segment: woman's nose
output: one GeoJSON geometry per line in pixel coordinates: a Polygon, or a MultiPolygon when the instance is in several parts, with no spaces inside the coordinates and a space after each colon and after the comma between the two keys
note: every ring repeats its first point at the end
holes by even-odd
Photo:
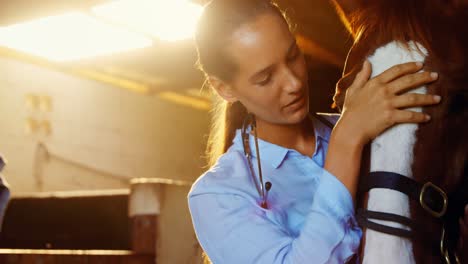
{"type": "Polygon", "coordinates": [[[285,89],[286,90],[290,93],[295,93],[300,91],[302,87],[303,84],[301,80],[297,74],[291,69],[290,68],[286,68],[285,73],[285,81],[284,85],[285,89]]]}

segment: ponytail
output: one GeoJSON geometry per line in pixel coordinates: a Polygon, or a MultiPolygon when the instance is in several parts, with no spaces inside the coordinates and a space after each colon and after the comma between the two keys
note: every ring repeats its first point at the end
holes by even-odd
{"type": "Polygon", "coordinates": [[[248,113],[245,107],[239,102],[230,103],[218,97],[213,111],[211,132],[209,136],[206,153],[208,158],[208,166],[213,166],[221,155],[226,152],[231,145],[234,138],[236,129],[241,128],[243,121],[248,113]]]}

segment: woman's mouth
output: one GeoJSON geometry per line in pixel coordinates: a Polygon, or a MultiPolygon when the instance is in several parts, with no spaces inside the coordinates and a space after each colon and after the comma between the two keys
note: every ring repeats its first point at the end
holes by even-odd
{"type": "Polygon", "coordinates": [[[299,109],[303,106],[305,102],[305,97],[303,93],[302,95],[298,97],[285,106],[286,109],[291,111],[295,111],[299,109]]]}

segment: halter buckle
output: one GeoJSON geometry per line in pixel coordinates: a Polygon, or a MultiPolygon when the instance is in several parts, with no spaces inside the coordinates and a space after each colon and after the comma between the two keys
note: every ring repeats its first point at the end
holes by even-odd
{"type": "Polygon", "coordinates": [[[437,218],[439,218],[443,216],[446,212],[448,203],[448,198],[446,194],[441,188],[430,182],[426,182],[421,189],[419,197],[419,201],[421,206],[429,213],[433,216],[437,218]],[[442,207],[440,211],[437,211],[433,209],[425,202],[424,197],[426,193],[429,188],[433,189],[434,190],[439,194],[443,201],[443,203],[442,207]]]}

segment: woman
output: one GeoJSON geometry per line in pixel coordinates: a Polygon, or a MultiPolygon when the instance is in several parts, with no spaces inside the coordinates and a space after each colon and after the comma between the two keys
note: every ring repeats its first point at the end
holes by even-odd
{"type": "Polygon", "coordinates": [[[217,107],[209,145],[211,168],[195,182],[188,196],[189,207],[197,237],[205,252],[214,263],[343,263],[352,257],[359,245],[361,231],[355,223],[353,201],[355,194],[362,149],[366,143],[393,124],[405,122],[427,122],[429,116],[400,109],[414,106],[436,104],[441,100],[439,96],[421,95],[414,97],[398,94],[408,89],[436,80],[437,73],[421,72],[422,63],[409,63],[397,66],[370,80],[371,67],[367,62],[348,90],[341,117],[328,116],[328,120],[337,123],[332,130],[316,117],[308,115],[308,78],[304,58],[280,10],[268,0],[215,0],[206,6],[197,28],[196,37],[200,64],[209,83],[222,100],[217,107]]]}

